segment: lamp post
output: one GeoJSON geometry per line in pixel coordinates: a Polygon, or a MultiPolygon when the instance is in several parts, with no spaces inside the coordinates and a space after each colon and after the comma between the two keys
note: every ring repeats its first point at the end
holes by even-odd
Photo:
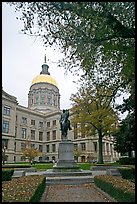
{"type": "Polygon", "coordinates": [[[3,166],[5,163],[6,157],[5,153],[6,151],[6,147],[4,145],[3,150],[3,154],[2,158],[3,166]]]}

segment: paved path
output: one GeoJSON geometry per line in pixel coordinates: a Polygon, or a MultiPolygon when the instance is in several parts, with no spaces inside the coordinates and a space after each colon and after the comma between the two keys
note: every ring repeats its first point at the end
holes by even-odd
{"type": "MultiPolygon", "coordinates": [[[[104,192],[93,183],[87,183],[85,184],[70,185],[60,184],[48,185],[45,190],[45,192],[44,192],[40,202],[117,202],[107,194],[104,192]]],[[[106,171],[92,171],[92,176],[94,179],[94,176],[104,174],[106,174],[106,171]]],[[[37,172],[27,172],[26,175],[42,175],[46,172],[44,171],[41,171],[37,172]]]]}
{"type": "Polygon", "coordinates": [[[52,185],[47,187],[45,193],[42,198],[41,201],[42,202],[116,202],[110,196],[99,189],[92,183],[87,183],[89,184],[73,185],[52,185]]]}

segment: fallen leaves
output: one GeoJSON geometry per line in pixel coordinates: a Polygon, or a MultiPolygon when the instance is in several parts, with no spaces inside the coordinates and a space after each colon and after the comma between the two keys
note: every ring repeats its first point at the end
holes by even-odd
{"type": "Polygon", "coordinates": [[[42,181],[44,177],[43,175],[34,175],[32,176],[26,176],[16,179],[14,179],[10,181],[6,181],[2,183],[2,202],[25,202],[25,201],[29,202],[30,199],[33,195],[38,186],[42,181]]]}
{"type": "Polygon", "coordinates": [[[125,179],[121,179],[123,178],[107,175],[100,175],[95,177],[105,181],[106,182],[107,182],[111,183],[114,187],[124,189],[125,191],[132,192],[134,193],[135,191],[135,183],[129,181],[125,179]]]}

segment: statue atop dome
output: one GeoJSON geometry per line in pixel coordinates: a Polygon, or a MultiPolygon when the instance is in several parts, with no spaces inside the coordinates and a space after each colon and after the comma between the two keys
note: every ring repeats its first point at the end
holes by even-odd
{"type": "Polygon", "coordinates": [[[42,71],[39,73],[42,74],[50,75],[49,71],[48,70],[49,67],[46,63],[46,55],[45,53],[44,60],[44,64],[42,66],[42,71]]]}
{"type": "Polygon", "coordinates": [[[46,63],[46,55],[45,53],[44,60],[45,65],[46,63]]]}

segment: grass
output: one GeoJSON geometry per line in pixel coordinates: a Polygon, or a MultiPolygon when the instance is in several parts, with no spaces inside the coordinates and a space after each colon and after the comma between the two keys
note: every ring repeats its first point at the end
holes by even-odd
{"type": "Polygon", "coordinates": [[[38,170],[43,170],[52,169],[53,165],[54,164],[50,163],[48,164],[33,164],[32,167],[36,168],[38,170]]]}

